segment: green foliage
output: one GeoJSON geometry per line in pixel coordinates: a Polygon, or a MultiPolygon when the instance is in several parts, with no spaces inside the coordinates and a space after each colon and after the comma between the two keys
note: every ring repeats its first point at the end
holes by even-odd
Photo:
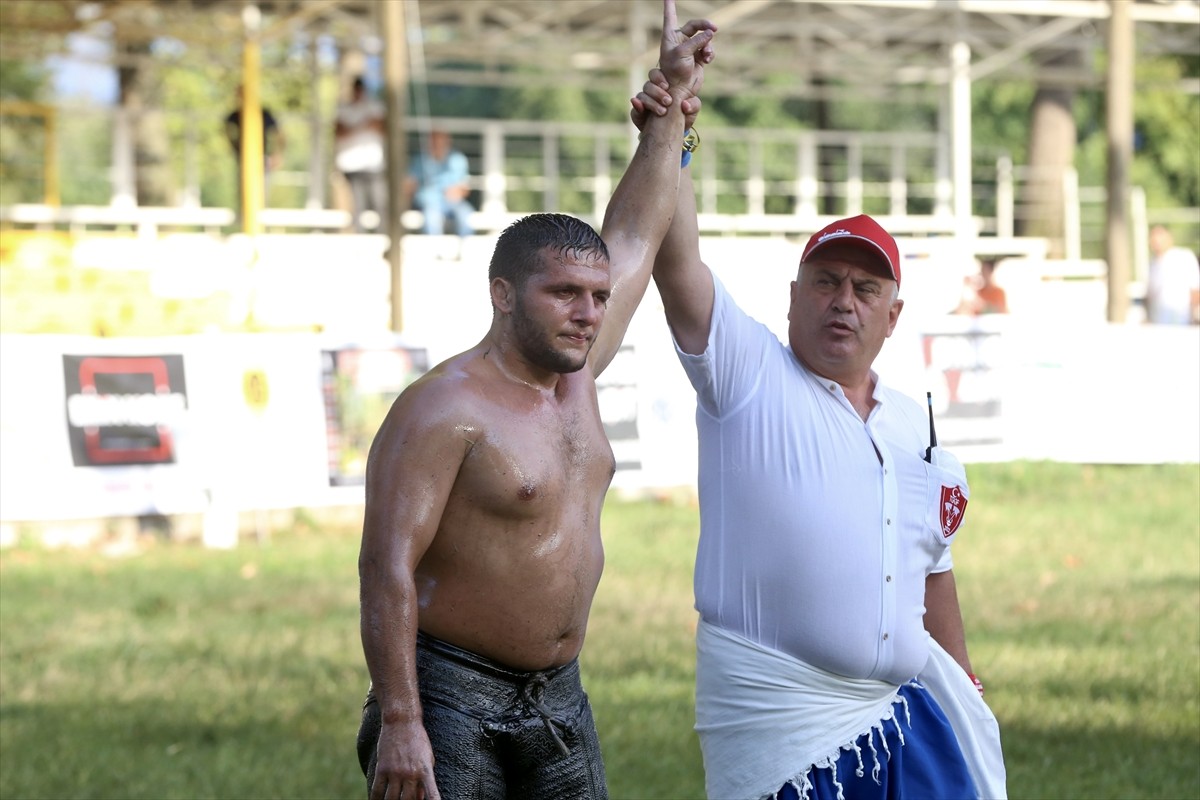
{"type": "Polygon", "coordinates": [[[1007,153],[1015,164],[1027,164],[1029,128],[1030,123],[1029,112],[1036,89],[1031,82],[981,81],[974,84],[972,90],[972,144],[975,149],[992,152],[996,154],[1007,153]]]}
{"type": "Polygon", "coordinates": [[[199,172],[201,205],[236,207],[234,156],[223,131],[222,119],[234,104],[234,88],[226,88],[216,69],[168,64],[162,68],[163,81],[169,88],[162,97],[162,106],[167,116],[168,131],[172,142],[179,144],[171,149],[172,173],[183,177],[190,168],[199,172]]]}
{"type": "MultiPolygon", "coordinates": [[[[6,109],[0,116],[0,204],[27,202],[42,202],[46,188],[42,168],[47,139],[46,120],[40,116],[20,110],[6,109]]],[[[34,103],[40,100],[47,84],[47,75],[44,69],[24,63],[0,58],[0,102],[34,103]]]]}
{"type": "Polygon", "coordinates": [[[61,202],[66,205],[107,205],[111,199],[112,189],[106,165],[111,162],[113,132],[111,116],[91,109],[80,109],[60,114],[58,157],[59,163],[72,165],[69,169],[60,169],[61,202]]]}
{"type": "Polygon", "coordinates": [[[705,99],[702,111],[703,128],[730,127],[794,128],[803,129],[815,127],[808,116],[803,114],[803,109],[783,102],[764,102],[761,97],[749,95],[734,95],[705,99]]]}
{"type": "Polygon", "coordinates": [[[1135,94],[1136,129],[1139,145],[1135,165],[1134,182],[1147,187],[1148,199],[1192,207],[1200,206],[1200,96],[1183,92],[1177,88],[1187,69],[1194,79],[1196,58],[1189,61],[1179,59],[1158,59],[1138,64],[1138,83],[1147,86],[1135,94]],[[1151,184],[1151,177],[1158,177],[1162,187],[1151,184]]]}
{"type": "Polygon", "coordinates": [[[48,74],[45,68],[37,65],[0,58],[0,100],[12,100],[35,101],[41,100],[48,83],[48,74]]]}
{"type": "MultiPolygon", "coordinates": [[[[240,40],[184,47],[149,45],[141,82],[145,107],[166,113],[168,186],[177,191],[195,179],[203,206],[236,206],[235,165],[220,120],[232,108],[241,65],[240,40]]],[[[1180,90],[1180,80],[1200,77],[1200,58],[1194,56],[1150,56],[1137,62],[1135,110],[1138,145],[1131,179],[1146,190],[1150,208],[1200,207],[1200,96],[1180,90]]],[[[930,132],[937,128],[938,108],[927,86],[899,87],[884,101],[864,99],[850,86],[823,104],[810,100],[780,99],[774,90],[795,81],[794,74],[782,73],[736,94],[706,97],[701,127],[786,130],[825,127],[837,130],[930,132]]],[[[281,177],[271,185],[268,205],[301,206],[313,136],[309,119],[314,103],[329,120],[336,102],[337,76],[324,66],[316,79],[302,40],[268,43],[262,53],[262,98],[281,122],[288,140],[281,177]]],[[[626,120],[629,98],[622,93],[588,91],[572,87],[548,88],[468,87],[415,83],[409,88],[410,112],[418,116],[573,121],[626,120]]],[[[1008,152],[1017,166],[1027,162],[1030,108],[1035,80],[979,80],[973,87],[973,141],[979,177],[988,174],[997,155],[1008,152]]],[[[99,116],[96,123],[62,118],[60,156],[63,203],[107,202],[111,137],[99,116]]],[[[1076,165],[1083,186],[1103,186],[1107,165],[1103,85],[1078,92],[1075,108],[1079,139],[1076,165]]],[[[39,132],[15,128],[11,117],[0,121],[5,186],[0,200],[38,199],[42,191],[36,175],[20,193],[11,185],[25,180],[21,169],[38,163],[39,132]]],[[[44,67],[0,60],[0,98],[38,99],[48,87],[44,67]]],[[[582,170],[591,158],[567,142],[561,155],[567,180],[559,190],[560,207],[576,213],[591,213],[589,189],[570,180],[574,165],[582,170]]],[[[748,154],[730,147],[719,167],[722,180],[741,181],[748,173],[748,154]]],[[[511,192],[513,211],[540,209],[542,194],[531,186],[511,192]]],[[[795,166],[766,154],[769,181],[789,181],[795,166]]],[[[516,179],[540,175],[540,153],[513,167],[516,179]]],[[[320,131],[329,175],[332,160],[331,131],[320,131]]],[[[723,196],[721,212],[743,212],[731,198],[723,196]]],[[[933,165],[925,165],[909,179],[924,183],[933,165]]],[[[786,199],[775,199],[769,212],[788,211],[786,199]]],[[[1106,68],[1100,55],[1094,69],[1098,77],[1106,68]]],[[[916,199],[912,211],[924,210],[921,199],[916,199]]],[[[461,63],[459,71],[479,68],[461,63]]]]}
{"type": "MultiPolygon", "coordinates": [[[[1200,206],[1200,132],[1200,96],[1182,90],[1179,85],[1184,78],[1195,77],[1196,61],[1194,57],[1179,56],[1141,59],[1136,65],[1134,103],[1134,155],[1131,178],[1133,184],[1144,188],[1149,208],[1179,208],[1200,206]]],[[[1104,186],[1107,180],[1106,98],[1102,89],[1080,91],[1076,99],[1075,112],[1079,141],[1075,164],[1082,186],[1104,186]]],[[[1102,62],[1096,69],[1106,69],[1102,62]]]]}
{"type": "MultiPolygon", "coordinates": [[[[311,515],[297,514],[295,525],[260,544],[245,543],[233,551],[206,551],[188,544],[141,538],[133,549],[48,550],[24,534],[19,545],[0,552],[0,739],[5,743],[0,798],[354,798],[365,794],[353,743],[367,677],[357,633],[357,524],[316,526],[311,515]]],[[[1200,465],[1098,466],[1020,462],[968,466],[973,500],[955,547],[955,567],[973,663],[1001,726],[1011,798],[1182,798],[1200,795],[1195,753],[1200,746],[1200,465]]],[[[607,564],[593,608],[581,664],[599,727],[613,800],[703,798],[702,764],[693,725],[694,637],[691,580],[698,526],[695,506],[609,498],[603,519],[607,564]]]]}

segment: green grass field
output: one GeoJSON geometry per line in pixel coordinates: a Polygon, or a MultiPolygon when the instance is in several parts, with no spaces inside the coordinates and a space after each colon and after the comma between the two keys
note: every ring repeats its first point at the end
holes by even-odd
{"type": "MultiPolygon", "coordinates": [[[[95,550],[48,550],[26,541],[0,553],[0,798],[232,798],[359,798],[365,796],[353,746],[367,676],[357,633],[357,530],[316,530],[300,524],[260,545],[248,541],[234,551],[206,551],[195,545],[148,540],[137,554],[114,558],[95,550]]],[[[966,525],[956,544],[956,568],[973,660],[1001,726],[1012,798],[1200,798],[1200,466],[1101,467],[1019,463],[970,466],[972,497],[966,525]]],[[[582,661],[605,752],[613,798],[702,798],[702,769],[692,723],[693,629],[690,576],[698,520],[694,508],[613,499],[604,515],[607,560],[582,661]]]]}

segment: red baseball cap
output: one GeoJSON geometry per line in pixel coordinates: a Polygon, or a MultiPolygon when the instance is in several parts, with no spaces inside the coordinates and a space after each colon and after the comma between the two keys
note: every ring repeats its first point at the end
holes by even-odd
{"type": "Polygon", "coordinates": [[[901,276],[899,251],[895,239],[873,219],[865,214],[836,221],[817,232],[812,236],[805,247],[800,262],[804,263],[808,261],[825,246],[834,243],[852,244],[869,253],[883,258],[891,275],[899,285],[901,276]]]}

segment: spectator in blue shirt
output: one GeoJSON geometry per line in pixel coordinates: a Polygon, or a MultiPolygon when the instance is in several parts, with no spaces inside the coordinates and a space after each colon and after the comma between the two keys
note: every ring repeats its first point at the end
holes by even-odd
{"type": "Polygon", "coordinates": [[[445,130],[434,130],[429,135],[428,148],[410,162],[405,188],[406,200],[424,213],[423,232],[427,234],[444,234],[447,216],[453,220],[455,233],[462,237],[473,234],[470,217],[475,210],[467,200],[470,191],[468,161],[464,154],[453,149],[450,135],[445,130]]]}

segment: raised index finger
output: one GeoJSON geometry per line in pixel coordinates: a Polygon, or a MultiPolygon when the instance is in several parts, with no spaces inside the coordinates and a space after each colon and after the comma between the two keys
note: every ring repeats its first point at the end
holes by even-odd
{"type": "Polygon", "coordinates": [[[663,31],[660,46],[660,63],[664,63],[668,57],[670,50],[686,38],[683,33],[678,27],[675,5],[675,0],[664,0],[663,9],[663,31]]]}

